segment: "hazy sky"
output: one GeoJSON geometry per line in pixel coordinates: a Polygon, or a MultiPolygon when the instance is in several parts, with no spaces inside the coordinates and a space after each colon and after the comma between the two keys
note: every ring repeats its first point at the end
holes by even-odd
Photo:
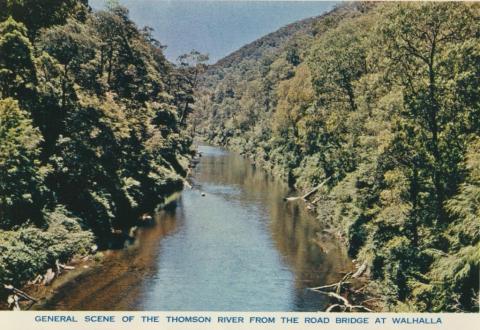
{"type": "MultiPolygon", "coordinates": [[[[211,62],[214,62],[248,43],[285,25],[301,19],[319,15],[333,8],[336,2],[318,1],[216,1],[192,0],[188,1],[170,0],[119,0],[120,3],[130,9],[130,16],[141,27],[147,25],[155,29],[155,37],[163,44],[167,45],[166,56],[173,61],[180,55],[194,49],[210,55],[211,62]]],[[[103,7],[105,0],[89,0],[92,7],[96,9],[103,7]]]]}

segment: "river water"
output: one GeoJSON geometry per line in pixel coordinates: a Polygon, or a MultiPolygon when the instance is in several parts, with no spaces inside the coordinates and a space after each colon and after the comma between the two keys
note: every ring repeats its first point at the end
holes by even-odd
{"type": "Polygon", "coordinates": [[[193,189],[186,188],[179,197],[174,208],[162,211],[156,215],[156,225],[140,230],[134,243],[122,250],[106,251],[104,260],[100,264],[54,288],[53,296],[39,308],[53,310],[82,310],[233,311],[313,311],[324,310],[327,302],[325,297],[305,288],[327,284],[338,281],[343,273],[352,269],[352,265],[340,243],[334,238],[321,235],[322,229],[318,220],[306,210],[300,202],[284,202],[283,198],[289,193],[287,187],[275,180],[240,156],[214,147],[200,146],[199,151],[204,155],[192,175],[193,189]]]}

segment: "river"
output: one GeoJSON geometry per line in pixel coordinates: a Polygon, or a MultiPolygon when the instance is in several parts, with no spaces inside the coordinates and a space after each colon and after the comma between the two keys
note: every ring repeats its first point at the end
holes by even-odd
{"type": "Polygon", "coordinates": [[[135,242],[124,249],[106,251],[102,262],[55,287],[49,300],[38,308],[52,310],[75,310],[238,311],[313,311],[324,310],[327,302],[325,297],[305,288],[337,282],[343,273],[354,268],[340,242],[322,232],[321,223],[298,202],[284,202],[283,198],[289,193],[287,187],[251,164],[244,158],[216,147],[200,146],[199,150],[203,156],[192,174],[193,189],[186,188],[179,196],[174,207],[160,212],[155,216],[156,224],[139,230],[135,242]]]}

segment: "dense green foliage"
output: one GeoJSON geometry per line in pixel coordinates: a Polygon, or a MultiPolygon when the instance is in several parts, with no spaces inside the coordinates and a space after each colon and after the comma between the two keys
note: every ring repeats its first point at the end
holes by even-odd
{"type": "Polygon", "coordinates": [[[124,230],[133,225],[141,213],[153,210],[167,195],[182,186],[190,151],[191,138],[187,135],[181,122],[185,120],[193,102],[192,93],[197,66],[201,61],[174,66],[165,59],[160,43],[153,38],[149,28],[139,29],[129,18],[127,9],[113,4],[107,10],[93,13],[84,0],[57,1],[1,0],[0,5],[0,282],[22,283],[52,265],[57,259],[61,261],[88,249],[95,242],[106,246],[114,230],[124,230]]]}
{"type": "Polygon", "coordinates": [[[479,223],[480,179],[479,175],[480,91],[480,31],[478,23],[480,11],[479,4],[439,3],[355,3],[339,7],[325,16],[294,26],[289,34],[282,30],[267,36],[219,62],[205,74],[197,98],[197,112],[190,124],[208,140],[237,150],[298,189],[307,190],[330,177],[327,186],[312,199],[321,220],[337,229],[343,234],[352,256],[367,264],[372,284],[385,299],[385,310],[450,311],[478,311],[480,251],[479,223]]]}

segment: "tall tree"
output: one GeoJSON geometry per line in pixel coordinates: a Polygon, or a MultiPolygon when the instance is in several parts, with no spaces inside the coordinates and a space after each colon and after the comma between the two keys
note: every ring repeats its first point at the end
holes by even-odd
{"type": "Polygon", "coordinates": [[[176,77],[176,83],[178,87],[178,91],[175,96],[178,104],[183,104],[179,114],[179,120],[181,125],[184,125],[188,114],[192,111],[191,106],[194,101],[193,96],[193,92],[196,88],[199,80],[199,76],[206,70],[206,64],[209,58],[207,54],[203,54],[193,49],[190,53],[179,56],[178,61],[180,68],[179,74],[176,77]]]}
{"type": "Polygon", "coordinates": [[[471,50],[478,33],[475,15],[470,7],[463,6],[457,7],[450,4],[412,4],[398,7],[388,15],[390,24],[381,27],[386,47],[386,57],[392,61],[388,63],[396,68],[392,73],[403,88],[406,109],[401,115],[404,125],[401,130],[410,130],[414,135],[409,143],[416,151],[419,158],[411,161],[419,164],[412,163],[411,167],[421,172],[423,168],[427,171],[433,185],[435,208],[431,210],[436,214],[436,219],[443,224],[447,219],[444,207],[444,202],[457,184],[460,177],[458,165],[465,151],[462,136],[469,128],[467,123],[459,117],[459,112],[479,112],[473,108],[479,101],[459,104],[458,96],[462,75],[470,76],[479,70],[475,60],[470,60],[466,50],[471,50]],[[456,52],[457,58],[452,62],[451,52],[456,52]],[[463,56],[459,57],[461,51],[463,56]]]}
{"type": "Polygon", "coordinates": [[[15,21],[14,19],[9,18],[5,21],[0,23],[0,98],[13,97],[26,102],[30,102],[33,95],[36,82],[36,76],[32,44],[27,37],[27,31],[24,25],[15,21]]]}
{"type": "Polygon", "coordinates": [[[30,37],[33,39],[41,28],[64,24],[69,17],[73,17],[84,20],[88,12],[88,0],[2,0],[0,3],[0,20],[4,19],[10,16],[26,25],[30,37]]]}
{"type": "Polygon", "coordinates": [[[41,211],[45,203],[44,197],[45,189],[43,181],[45,172],[40,165],[38,157],[40,152],[39,145],[42,138],[39,131],[32,126],[32,122],[27,112],[20,109],[17,101],[7,98],[0,101],[0,138],[1,142],[0,147],[0,228],[7,229],[22,225],[28,222],[40,225],[44,221],[41,211]]]}

